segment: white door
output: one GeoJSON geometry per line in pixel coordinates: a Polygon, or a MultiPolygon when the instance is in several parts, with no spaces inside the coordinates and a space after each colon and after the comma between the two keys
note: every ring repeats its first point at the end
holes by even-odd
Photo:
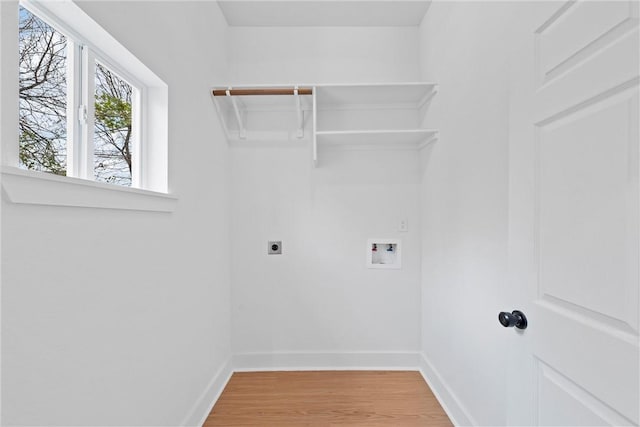
{"type": "Polygon", "coordinates": [[[523,311],[529,320],[527,330],[503,329],[509,341],[508,425],[637,425],[639,421],[639,271],[640,267],[639,152],[639,83],[638,0],[632,1],[598,1],[543,2],[523,4],[514,29],[514,50],[511,57],[510,85],[509,200],[509,273],[513,305],[504,309],[523,311]]]}

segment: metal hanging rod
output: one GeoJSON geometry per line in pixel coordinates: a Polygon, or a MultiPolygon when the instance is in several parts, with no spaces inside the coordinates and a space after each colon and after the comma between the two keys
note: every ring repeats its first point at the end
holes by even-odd
{"type": "MultiPolygon", "coordinates": [[[[238,96],[261,95],[296,95],[296,88],[293,87],[289,88],[253,88],[231,89],[215,89],[212,91],[214,96],[238,96]]],[[[297,95],[313,95],[313,89],[309,87],[297,88],[297,95]]]]}

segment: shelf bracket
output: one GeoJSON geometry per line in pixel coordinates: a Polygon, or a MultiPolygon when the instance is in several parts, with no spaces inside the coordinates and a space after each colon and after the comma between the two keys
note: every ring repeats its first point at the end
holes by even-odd
{"type": "Polygon", "coordinates": [[[425,105],[430,102],[433,97],[437,94],[439,89],[438,85],[435,85],[432,89],[432,90],[427,93],[419,102],[418,104],[418,108],[422,108],[425,105]]]}
{"type": "Polygon", "coordinates": [[[429,145],[438,141],[439,139],[439,131],[430,136],[424,141],[418,145],[418,149],[420,149],[424,148],[429,145]]]}
{"type": "Polygon", "coordinates": [[[318,165],[318,161],[317,138],[317,94],[316,88],[314,85],[312,95],[312,107],[311,111],[312,117],[312,164],[315,169],[318,165]]]}
{"type": "Polygon", "coordinates": [[[232,103],[238,124],[239,130],[239,137],[242,139],[246,139],[246,130],[245,130],[240,111],[235,98],[231,96],[231,92],[232,88],[230,86],[226,91],[226,96],[230,98],[232,103]]]}
{"type": "Polygon", "coordinates": [[[296,133],[297,138],[303,138],[304,134],[304,123],[303,114],[298,86],[296,85],[294,88],[294,96],[296,105],[297,119],[298,124],[297,135],[296,133]]]}

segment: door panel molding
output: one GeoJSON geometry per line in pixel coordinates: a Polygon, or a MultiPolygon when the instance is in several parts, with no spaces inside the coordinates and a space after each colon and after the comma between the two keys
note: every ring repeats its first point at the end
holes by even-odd
{"type": "Polygon", "coordinates": [[[623,320],[595,311],[589,309],[564,299],[548,294],[543,294],[536,303],[574,321],[610,334],[630,344],[637,345],[639,341],[639,332],[623,320]]]}
{"type": "Polygon", "coordinates": [[[600,400],[578,384],[551,366],[538,359],[536,365],[538,394],[539,398],[537,402],[536,419],[536,425],[567,425],[574,424],[586,426],[616,425],[621,426],[634,425],[634,422],[600,400]]]}
{"type": "Polygon", "coordinates": [[[633,339],[620,339],[620,332],[613,333],[601,324],[596,328],[591,321],[576,321],[577,316],[573,315],[569,316],[544,302],[539,301],[534,304],[537,329],[545,333],[536,333],[534,340],[534,357],[551,366],[608,406],[637,424],[639,420],[637,409],[640,392],[638,386],[639,369],[638,364],[638,342],[637,337],[633,339]]]}
{"type": "Polygon", "coordinates": [[[626,85],[633,85],[638,77],[638,65],[640,61],[640,37],[637,20],[634,20],[633,30],[627,32],[606,48],[577,65],[567,72],[541,85],[536,85],[536,90],[533,108],[533,122],[538,123],[549,118],[558,113],[572,108],[583,102],[599,97],[626,85]]]}
{"type": "Polygon", "coordinates": [[[607,102],[612,103],[620,102],[616,98],[629,98],[633,96],[632,92],[629,96],[629,92],[637,90],[640,85],[640,75],[609,88],[586,99],[578,101],[574,104],[566,106],[557,112],[549,113],[549,116],[538,119],[533,125],[537,128],[549,128],[566,118],[573,120],[580,118],[581,115],[592,114],[594,108],[599,109],[607,105],[607,102]]]}
{"type": "Polygon", "coordinates": [[[558,11],[553,15],[535,31],[535,42],[536,74],[539,85],[546,84],[574,68],[614,42],[636,26],[638,21],[638,4],[631,0],[626,1],[604,2],[570,0],[560,7],[558,11]]]}
{"type": "Polygon", "coordinates": [[[544,120],[535,128],[535,183],[534,245],[536,249],[537,293],[539,299],[546,295],[558,301],[567,301],[566,309],[583,308],[582,315],[598,314],[593,318],[611,325],[610,318],[618,321],[618,328],[639,333],[638,285],[640,264],[638,250],[640,244],[638,210],[640,188],[638,184],[638,142],[633,137],[637,132],[633,114],[637,112],[638,97],[637,78],[631,84],[627,83],[544,120]]]}

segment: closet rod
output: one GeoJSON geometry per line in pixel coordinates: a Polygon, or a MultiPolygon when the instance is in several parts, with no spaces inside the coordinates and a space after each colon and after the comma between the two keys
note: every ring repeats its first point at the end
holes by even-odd
{"type": "MultiPolygon", "coordinates": [[[[245,88],[241,89],[233,89],[229,90],[229,96],[235,96],[260,95],[294,95],[295,88],[245,88]]],[[[298,95],[312,95],[313,91],[311,87],[302,87],[298,89],[298,95]]],[[[227,89],[213,89],[213,96],[227,96],[227,89]]]]}

